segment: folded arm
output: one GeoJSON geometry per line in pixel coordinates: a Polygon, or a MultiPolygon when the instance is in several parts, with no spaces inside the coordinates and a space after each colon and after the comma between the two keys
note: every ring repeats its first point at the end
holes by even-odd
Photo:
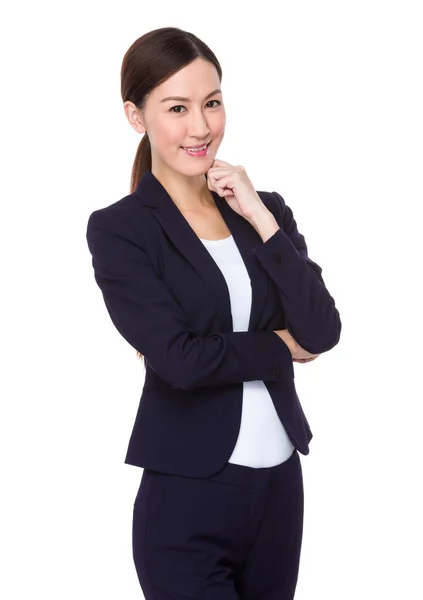
{"type": "Polygon", "coordinates": [[[328,351],[338,343],[342,326],[339,313],[322,277],[322,268],[308,257],[307,246],[304,236],[299,233],[292,211],[277,192],[272,192],[282,213],[282,226],[263,243],[255,247],[253,251],[263,267],[276,284],[287,322],[287,328],[294,338],[304,349],[313,354],[318,354],[328,351]]]}

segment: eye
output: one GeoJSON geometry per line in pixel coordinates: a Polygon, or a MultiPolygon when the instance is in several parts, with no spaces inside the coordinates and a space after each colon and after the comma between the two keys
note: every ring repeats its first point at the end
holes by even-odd
{"type": "MultiPolygon", "coordinates": [[[[221,101],[217,100],[211,100],[208,102],[216,102],[218,107],[219,106],[221,105],[221,101]]],[[[213,106],[212,108],[214,108],[213,106]]]]}
{"type": "MultiPolygon", "coordinates": [[[[176,105],[178,106],[174,106],[169,109],[169,112],[175,112],[175,114],[181,114],[181,112],[179,111],[174,111],[175,108],[186,108],[182,105],[176,105]]],[[[215,102],[217,103],[217,107],[221,105],[221,101],[217,100],[211,100],[206,104],[208,104],[211,102],[215,102]]],[[[216,107],[212,107],[210,108],[214,108],[216,107]]]]}

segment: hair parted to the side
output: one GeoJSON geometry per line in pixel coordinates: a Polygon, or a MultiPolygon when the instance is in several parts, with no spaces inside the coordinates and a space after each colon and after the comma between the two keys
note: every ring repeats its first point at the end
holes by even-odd
{"type": "MultiPolygon", "coordinates": [[[[136,40],[125,53],[121,68],[121,94],[123,102],[130,101],[134,103],[138,109],[143,110],[149,94],[153,89],[175,73],[199,57],[207,60],[215,66],[221,82],[222,78],[222,69],[215,55],[209,47],[194,34],[175,27],[162,27],[148,32],[136,40]]],[[[138,147],[132,169],[130,187],[130,193],[134,192],[144,173],[152,167],[150,142],[147,131],[145,132],[138,147]]],[[[137,358],[146,358],[137,350],[137,358]]]]}

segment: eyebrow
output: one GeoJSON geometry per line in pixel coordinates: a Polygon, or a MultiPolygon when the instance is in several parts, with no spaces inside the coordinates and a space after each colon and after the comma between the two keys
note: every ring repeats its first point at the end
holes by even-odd
{"type": "MultiPolygon", "coordinates": [[[[161,100],[161,102],[170,101],[168,100],[181,101],[190,102],[190,99],[185,97],[175,96],[170,96],[172,97],[167,97],[161,100]]],[[[222,93],[220,89],[215,89],[215,90],[208,94],[205,98],[206,99],[218,93],[222,93]]]]}

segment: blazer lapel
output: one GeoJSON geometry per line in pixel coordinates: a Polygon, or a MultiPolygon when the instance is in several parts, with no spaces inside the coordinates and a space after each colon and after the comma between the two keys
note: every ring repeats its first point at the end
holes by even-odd
{"type": "MultiPolygon", "coordinates": [[[[146,170],[136,189],[135,193],[144,205],[153,208],[152,214],[159,222],[172,242],[196,270],[203,279],[215,304],[216,309],[221,325],[221,332],[233,332],[233,326],[229,293],[225,278],[215,262],[188,222],[184,217],[164,187],[150,170],[146,170]]],[[[264,307],[268,286],[268,275],[263,269],[252,251],[253,247],[263,243],[261,238],[252,225],[230,208],[225,199],[212,191],[217,206],[238,248],[244,262],[251,281],[252,295],[252,304],[248,330],[257,330],[261,313],[264,307]]]]}

